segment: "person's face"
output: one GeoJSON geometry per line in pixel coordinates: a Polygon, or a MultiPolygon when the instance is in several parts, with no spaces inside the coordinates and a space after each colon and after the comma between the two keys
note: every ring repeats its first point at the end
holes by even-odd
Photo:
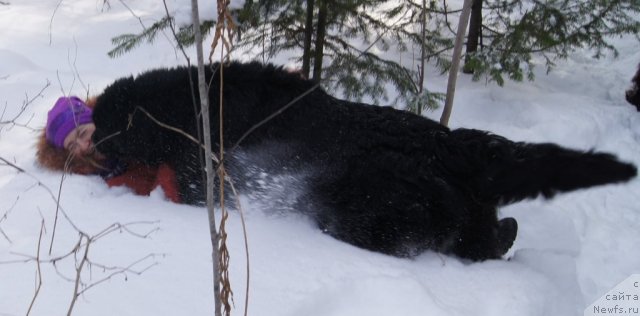
{"type": "Polygon", "coordinates": [[[86,156],[92,154],[94,149],[92,143],[91,138],[96,128],[93,123],[86,123],[78,126],[68,134],[63,143],[65,149],[77,156],[86,156]]]}

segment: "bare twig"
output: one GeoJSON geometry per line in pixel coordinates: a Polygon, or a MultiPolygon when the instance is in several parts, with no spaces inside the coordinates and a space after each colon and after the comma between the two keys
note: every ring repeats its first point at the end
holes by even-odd
{"type": "Polygon", "coordinates": [[[278,116],[285,111],[295,104],[300,100],[306,96],[311,93],[316,89],[320,87],[321,83],[317,83],[310,88],[273,113],[254,125],[241,136],[231,148],[229,151],[231,152],[235,150],[241,143],[245,139],[257,129],[273,119],[278,116]]]}
{"type": "MultiPolygon", "coordinates": [[[[205,149],[205,145],[200,143],[198,139],[197,139],[191,135],[180,129],[169,125],[160,121],[143,108],[139,106],[137,106],[133,114],[130,116],[128,125],[131,126],[133,118],[135,115],[135,111],[139,110],[149,117],[153,122],[162,127],[177,133],[185,137],[189,140],[198,145],[203,149],[205,149]]],[[[216,154],[211,153],[210,159],[219,164],[220,160],[214,155],[216,154]]]]}
{"type": "Polygon", "coordinates": [[[40,258],[40,253],[43,231],[44,233],[45,223],[44,219],[42,219],[41,224],[37,247],[36,260],[37,271],[36,272],[37,279],[37,283],[33,298],[32,299],[28,309],[26,315],[30,314],[34,305],[41,288],[42,284],[42,278],[40,258]]]}
{"type": "Polygon", "coordinates": [[[49,30],[49,45],[53,44],[52,43],[52,35],[53,21],[56,14],[63,1],[64,0],[60,0],[57,4],[54,10],[50,19],[49,30]]]}
{"type": "Polygon", "coordinates": [[[38,250],[36,256],[28,255],[17,253],[11,253],[14,255],[25,257],[25,259],[6,261],[0,261],[0,264],[8,264],[36,262],[37,266],[38,284],[27,315],[30,313],[40,289],[42,283],[41,278],[41,264],[47,263],[52,265],[59,276],[65,280],[74,283],[74,289],[72,298],[66,315],[71,315],[79,296],[98,285],[107,281],[118,275],[124,275],[126,279],[128,274],[140,275],[158,264],[158,262],[151,262],[140,268],[135,268],[142,263],[148,262],[148,260],[156,258],[159,254],[152,253],[134,261],[125,267],[109,266],[93,262],[89,255],[89,250],[91,246],[96,244],[97,241],[115,232],[125,232],[133,236],[144,239],[150,237],[148,236],[159,229],[157,227],[142,233],[134,231],[131,226],[138,225],[148,225],[157,223],[158,222],[143,221],[133,222],[125,224],[117,223],[113,223],[92,236],[90,236],[83,232],[78,231],[79,235],[79,239],[69,251],[61,255],[43,260],[40,255],[41,243],[43,233],[45,228],[43,218],[40,232],[40,236],[38,244],[38,250]],[[109,272],[108,274],[98,280],[88,284],[84,282],[83,274],[86,268],[96,267],[109,272]],[[68,277],[61,273],[58,268],[58,263],[69,258],[74,258],[75,274],[73,277],[68,277]]]}
{"type": "Polygon", "coordinates": [[[101,11],[102,10],[103,12],[106,6],[107,11],[111,9],[111,5],[109,1],[110,0],[103,0],[102,7],[101,11]]]}
{"type": "Polygon", "coordinates": [[[121,0],[118,1],[131,13],[132,17],[133,16],[137,19],[141,26],[143,30],[146,30],[147,28],[144,24],[140,16],[139,16],[127,5],[125,1],[121,0]]]}
{"type": "Polygon", "coordinates": [[[61,176],[57,193],[56,202],[56,207],[53,226],[52,235],[49,248],[49,255],[51,255],[56,232],[57,228],[58,216],[60,208],[60,203],[59,203],[61,196],[63,184],[70,164],[73,158],[74,158],[72,153],[70,153],[67,158],[65,162],[64,169],[61,176]]]}
{"type": "MultiPolygon", "coordinates": [[[[237,27],[235,23],[233,18],[230,13],[228,7],[230,4],[230,0],[217,0],[217,11],[218,17],[215,28],[215,32],[214,37],[212,41],[210,54],[209,56],[209,60],[212,64],[212,58],[215,50],[218,44],[222,42],[223,46],[222,51],[222,55],[224,55],[224,49],[226,49],[229,53],[232,49],[232,41],[235,31],[237,27]]],[[[221,63],[223,58],[221,58],[221,63]]]]}
{"type": "Polygon", "coordinates": [[[17,114],[13,117],[4,121],[3,119],[6,112],[7,105],[5,105],[1,115],[0,113],[0,132],[6,126],[17,126],[26,128],[32,130],[36,130],[28,126],[30,122],[34,116],[33,114],[28,118],[26,122],[22,123],[18,122],[18,120],[25,112],[28,107],[38,98],[42,97],[44,92],[51,84],[48,80],[45,84],[36,95],[30,98],[26,93],[25,98],[17,114]]]}
{"type": "Polygon", "coordinates": [[[246,273],[245,296],[245,305],[244,316],[248,315],[249,292],[250,288],[250,270],[249,249],[247,231],[245,222],[244,213],[242,206],[239,199],[239,194],[235,187],[233,181],[229,178],[224,180],[228,182],[235,197],[236,205],[241,218],[241,222],[245,244],[246,268],[246,273]]]}
{"type": "MultiPolygon", "coordinates": [[[[182,52],[183,56],[187,62],[188,65],[190,65],[190,59],[186,52],[185,51],[183,46],[180,42],[177,35],[174,24],[173,23],[173,19],[170,14],[169,11],[166,1],[167,0],[163,0],[163,3],[165,10],[166,15],[168,19],[170,28],[180,51],[182,52]]],[[[191,82],[191,76],[189,76],[190,82],[191,82]]],[[[193,84],[191,83],[192,88],[193,84]]]]}
{"type": "Polygon", "coordinates": [[[37,178],[28,172],[6,159],[0,156],[0,161],[9,166],[17,170],[18,172],[23,173],[28,176],[34,180],[36,185],[45,189],[45,190],[56,204],[57,204],[59,209],[63,216],[75,230],[81,232],[79,228],[71,219],[63,208],[58,204],[58,199],[51,189],[37,178]]]}
{"type": "MultiPolygon", "coordinates": [[[[218,230],[218,261],[218,265],[220,273],[219,282],[221,287],[219,293],[221,302],[224,306],[224,315],[230,315],[231,307],[229,301],[233,299],[233,294],[231,288],[229,274],[229,265],[230,257],[227,245],[226,223],[228,218],[228,213],[225,204],[225,196],[224,191],[225,185],[226,171],[224,167],[224,135],[223,116],[224,102],[223,98],[224,78],[224,67],[220,67],[219,72],[220,77],[219,88],[219,154],[221,161],[218,171],[218,176],[220,180],[219,195],[221,214],[220,224],[218,230]]],[[[222,63],[224,58],[224,50],[226,46],[221,47],[221,58],[220,63],[222,63]]],[[[223,0],[218,0],[218,7],[220,5],[223,0]]],[[[220,17],[220,8],[217,9],[220,17]]]]}
{"type": "Polygon", "coordinates": [[[148,238],[154,232],[158,231],[157,227],[151,230],[144,233],[135,232],[128,227],[135,225],[148,225],[157,224],[157,221],[138,221],[134,222],[130,222],[125,224],[118,223],[114,223],[110,225],[90,238],[94,241],[99,239],[116,231],[122,231],[126,232],[131,235],[139,238],[144,239],[148,238]]]}
{"type": "Polygon", "coordinates": [[[87,238],[87,242],[85,246],[84,254],[83,254],[82,258],[76,268],[76,277],[74,287],[74,293],[66,316],[70,316],[72,312],[76,302],[79,295],[79,289],[82,279],[81,274],[83,269],[85,265],[88,260],[89,248],[91,244],[90,238],[85,235],[81,235],[80,244],[83,238],[87,238]]]}
{"type": "MultiPolygon", "coordinates": [[[[124,224],[118,223],[114,223],[92,236],[87,235],[85,232],[78,231],[80,236],[85,236],[88,241],[95,242],[115,232],[125,232],[135,237],[146,239],[154,232],[158,230],[158,227],[144,233],[138,233],[129,228],[129,226],[138,225],[150,225],[158,223],[157,221],[138,221],[124,224]]],[[[75,247],[63,254],[48,259],[41,262],[51,263],[54,264],[67,258],[77,253],[87,243],[83,243],[84,237],[77,242],[75,247]]],[[[0,261],[0,264],[23,263],[34,261],[36,257],[29,255],[15,252],[11,252],[12,255],[24,257],[26,259],[4,261],[0,261]]],[[[67,278],[69,280],[73,279],[67,278]]]]}
{"type": "MultiPolygon", "coordinates": [[[[17,196],[15,201],[14,202],[7,210],[1,218],[0,216],[0,224],[7,219],[9,214],[13,209],[16,205],[19,199],[19,196],[17,196]]],[[[11,244],[12,242],[8,235],[3,231],[1,227],[0,228],[0,232],[7,241],[11,244]]]]}
{"type": "MultiPolygon", "coordinates": [[[[141,17],[137,14],[134,11],[125,1],[121,0],[118,1],[130,12],[132,16],[136,18],[144,31],[148,30],[141,17]]],[[[171,42],[171,40],[168,35],[163,31],[165,30],[161,30],[161,32],[165,38],[166,39],[170,42],[171,42]]],[[[166,8],[166,4],[165,2],[165,6],[166,8]]],[[[177,58],[177,54],[176,52],[176,56],[177,58]]],[[[106,0],[104,1],[107,2],[106,0]]]]}
{"type": "Polygon", "coordinates": [[[2,234],[5,239],[11,244],[12,244],[12,240],[9,237],[0,226],[0,234],[2,234]]]}
{"type": "Polygon", "coordinates": [[[73,37],[74,45],[74,54],[73,61],[70,60],[70,54],[68,54],[68,61],[70,65],[70,66],[73,70],[74,76],[78,78],[78,80],[86,92],[87,99],[89,96],[89,89],[87,85],[85,85],[85,84],[81,78],[79,71],[78,71],[76,63],[78,55],[78,45],[75,36],[73,37]]]}
{"type": "Polygon", "coordinates": [[[90,284],[85,286],[81,291],[77,292],[78,297],[83,294],[90,289],[98,285],[111,279],[117,275],[125,275],[125,278],[127,273],[138,275],[140,275],[159,264],[158,262],[154,262],[148,265],[143,268],[138,270],[134,270],[133,267],[151,258],[155,258],[158,254],[149,254],[142,258],[135,261],[126,267],[121,268],[117,267],[106,267],[92,263],[92,265],[109,270],[117,270],[101,279],[90,284]]]}

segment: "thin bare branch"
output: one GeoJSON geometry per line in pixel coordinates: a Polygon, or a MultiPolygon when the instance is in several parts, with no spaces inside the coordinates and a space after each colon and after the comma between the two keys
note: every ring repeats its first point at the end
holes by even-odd
{"type": "MultiPolygon", "coordinates": [[[[118,1],[131,13],[132,17],[133,16],[137,19],[143,30],[144,31],[148,30],[141,17],[137,14],[134,11],[129,5],[127,5],[125,1],[121,0],[118,1]]],[[[163,29],[161,32],[166,39],[170,42],[171,42],[171,40],[167,34],[166,34],[163,29]]],[[[166,7],[166,2],[165,4],[165,9],[166,7]]],[[[176,52],[176,56],[177,58],[177,54],[176,52]]],[[[106,0],[104,1],[107,2],[106,0]]]]}
{"type": "MultiPolygon", "coordinates": [[[[183,56],[187,62],[188,65],[190,65],[190,59],[185,51],[183,46],[178,39],[177,33],[175,27],[173,23],[173,19],[170,14],[169,11],[166,1],[167,0],[163,0],[163,4],[165,9],[166,16],[168,17],[169,25],[170,28],[172,32],[174,38],[180,51],[182,52],[183,56]]],[[[191,83],[191,76],[189,76],[189,79],[191,83]]],[[[193,84],[190,85],[193,86],[193,84]]]]}
{"type": "Polygon", "coordinates": [[[148,261],[164,254],[149,254],[123,267],[113,266],[108,266],[98,263],[93,262],[90,257],[90,249],[97,241],[106,236],[116,232],[123,232],[144,239],[150,237],[148,236],[159,229],[157,227],[142,233],[133,230],[131,226],[144,225],[149,225],[157,223],[156,221],[140,221],[123,224],[119,223],[113,223],[92,236],[79,232],[79,239],[69,251],[61,255],[43,260],[40,255],[42,236],[45,229],[43,218],[40,233],[36,256],[17,253],[12,253],[12,255],[24,257],[24,259],[20,259],[0,262],[0,264],[10,264],[36,262],[37,266],[38,285],[27,314],[31,311],[42,284],[41,275],[41,264],[46,263],[51,264],[54,268],[57,274],[64,280],[74,283],[74,289],[67,315],[71,315],[79,296],[83,294],[87,291],[109,280],[118,275],[124,275],[126,279],[128,274],[140,275],[158,264],[157,260],[149,263],[148,261]],[[98,280],[89,284],[84,281],[83,275],[87,268],[91,269],[93,266],[110,272],[98,280]],[[58,268],[58,262],[73,257],[75,269],[75,274],[73,277],[65,276],[58,268]],[[143,266],[138,268],[142,263],[147,263],[143,266]]]}
{"type": "MultiPolygon", "coordinates": [[[[149,117],[153,122],[162,127],[180,134],[185,137],[189,140],[198,145],[203,149],[205,148],[204,144],[201,144],[196,138],[180,129],[169,125],[158,120],[154,117],[147,111],[143,107],[137,106],[135,110],[141,111],[149,117]]],[[[210,159],[217,163],[220,163],[220,159],[217,158],[214,153],[211,152],[210,159]]],[[[129,127],[132,123],[133,118],[135,115],[135,111],[134,112],[129,119],[129,127]]]]}
{"type": "Polygon", "coordinates": [[[156,227],[146,232],[142,233],[137,232],[130,229],[130,226],[139,225],[153,225],[158,223],[158,221],[135,221],[137,222],[132,222],[124,224],[118,223],[114,223],[104,229],[91,237],[91,241],[95,241],[99,239],[116,231],[122,231],[126,232],[131,235],[139,238],[144,239],[148,238],[150,235],[159,230],[160,228],[156,227]]]}
{"type": "Polygon", "coordinates": [[[224,179],[228,182],[234,195],[236,203],[236,206],[240,215],[243,233],[245,245],[246,267],[246,273],[245,296],[245,305],[244,316],[248,315],[249,292],[250,290],[250,268],[249,249],[248,238],[244,213],[242,206],[240,202],[239,195],[231,178],[224,179]]]}
{"type": "Polygon", "coordinates": [[[125,1],[121,0],[118,1],[131,13],[132,17],[133,16],[137,19],[144,31],[145,30],[148,28],[144,25],[144,24],[140,16],[139,16],[127,5],[125,1]]]}
{"type": "Polygon", "coordinates": [[[0,156],[0,161],[9,166],[17,170],[18,172],[23,173],[34,180],[37,186],[42,187],[49,195],[56,204],[62,214],[72,227],[77,231],[82,232],[78,227],[71,219],[63,208],[59,204],[59,200],[50,188],[42,182],[39,179],[10,161],[0,156]]]}
{"type": "Polygon", "coordinates": [[[28,107],[38,98],[42,97],[44,92],[51,84],[48,80],[45,84],[39,91],[36,95],[30,98],[26,93],[25,95],[25,99],[17,113],[11,119],[3,120],[6,110],[7,106],[6,102],[1,115],[0,116],[0,132],[6,126],[17,126],[26,128],[32,130],[36,130],[28,126],[34,116],[34,113],[28,118],[26,122],[18,122],[18,120],[25,112],[28,107]]]}
{"type": "Polygon", "coordinates": [[[52,235],[49,248],[49,255],[51,255],[54,242],[57,229],[57,225],[59,212],[60,208],[60,204],[59,202],[61,197],[63,184],[70,164],[74,157],[72,151],[67,157],[61,177],[59,182],[59,186],[57,192],[56,203],[56,207],[53,226],[52,235]]]}
{"type": "Polygon", "coordinates": [[[288,109],[295,104],[300,100],[306,96],[311,93],[316,89],[320,87],[320,83],[317,83],[306,91],[301,94],[279,109],[271,114],[261,121],[254,125],[241,136],[238,140],[231,148],[229,151],[230,152],[234,151],[245,139],[257,129],[270,121],[288,109]]]}
{"type": "Polygon", "coordinates": [[[76,302],[79,295],[79,288],[81,284],[82,276],[82,271],[85,265],[88,260],[88,256],[91,243],[89,238],[85,235],[82,235],[80,241],[83,238],[87,238],[88,240],[84,248],[84,252],[82,258],[76,268],[76,276],[74,286],[74,291],[72,299],[66,316],[70,316],[72,312],[76,302]]]}
{"type": "Polygon", "coordinates": [[[73,38],[75,51],[74,52],[74,57],[72,62],[69,58],[70,56],[68,53],[68,61],[70,65],[71,68],[73,69],[74,77],[77,77],[84,90],[86,91],[86,96],[88,99],[89,95],[89,89],[87,85],[82,80],[76,64],[77,59],[78,55],[78,45],[75,36],[73,38]]]}
{"type": "Polygon", "coordinates": [[[37,247],[36,260],[37,272],[36,270],[37,281],[36,288],[30,304],[26,314],[28,316],[31,312],[36,300],[41,288],[42,284],[42,276],[40,258],[40,253],[42,238],[45,227],[44,217],[41,221],[41,225],[40,230],[37,247]]]}
{"type": "MultiPolygon", "coordinates": [[[[84,294],[85,292],[98,285],[113,278],[114,276],[121,275],[125,275],[125,279],[127,273],[138,275],[140,275],[147,271],[153,267],[158,265],[158,262],[154,262],[145,266],[144,268],[137,270],[132,269],[140,263],[145,261],[150,258],[155,258],[158,254],[149,254],[142,258],[135,261],[126,267],[121,268],[117,267],[104,268],[110,270],[117,270],[112,273],[97,281],[85,286],[81,291],[77,292],[77,296],[84,294]]],[[[92,263],[91,265],[97,265],[92,263]]]]}
{"type": "Polygon", "coordinates": [[[52,43],[52,35],[53,21],[56,14],[63,1],[64,0],[60,0],[57,4],[54,10],[50,19],[49,30],[49,45],[53,44],[52,43]]]}
{"type": "MultiPolygon", "coordinates": [[[[17,204],[18,200],[19,200],[19,196],[16,196],[16,198],[14,202],[5,212],[1,218],[0,216],[0,224],[8,218],[8,216],[17,204]]],[[[7,241],[11,244],[12,244],[12,242],[8,235],[3,231],[1,227],[0,228],[0,232],[7,241]]]]}
{"type": "Polygon", "coordinates": [[[12,241],[3,229],[0,226],[0,235],[1,233],[3,237],[11,244],[12,244],[12,241]]]}

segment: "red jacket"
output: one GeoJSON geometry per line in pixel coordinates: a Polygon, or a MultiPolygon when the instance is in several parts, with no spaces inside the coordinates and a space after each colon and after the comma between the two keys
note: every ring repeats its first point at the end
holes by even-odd
{"type": "Polygon", "coordinates": [[[149,193],[158,187],[162,188],[167,198],[176,203],[180,203],[175,172],[169,165],[163,164],[157,167],[152,167],[140,164],[130,164],[125,172],[117,176],[112,177],[106,180],[109,187],[118,186],[125,186],[131,188],[137,195],[149,195],[149,193]]]}
{"type": "MultiPolygon", "coordinates": [[[[169,165],[163,164],[157,167],[153,167],[129,162],[124,172],[116,176],[111,177],[105,180],[110,187],[117,186],[125,186],[131,188],[137,195],[149,195],[149,193],[159,186],[163,189],[166,197],[173,202],[180,203],[175,172],[169,165]]],[[[66,150],[54,147],[46,140],[44,130],[38,139],[36,156],[39,164],[44,167],[53,170],[64,170],[66,161],[69,153],[66,150]]],[[[73,159],[67,166],[69,172],[77,174],[97,174],[100,170],[94,165],[82,159],[73,159]]]]}

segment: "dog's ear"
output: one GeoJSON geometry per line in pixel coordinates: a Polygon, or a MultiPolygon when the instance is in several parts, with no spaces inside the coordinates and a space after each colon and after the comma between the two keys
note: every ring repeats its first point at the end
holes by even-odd
{"type": "Polygon", "coordinates": [[[636,107],[639,112],[640,110],[640,64],[636,73],[632,79],[631,82],[632,82],[632,86],[626,91],[625,96],[625,97],[628,102],[636,107]]]}
{"type": "Polygon", "coordinates": [[[104,101],[99,103],[109,102],[108,107],[113,110],[120,110],[129,109],[133,100],[135,96],[135,79],[131,76],[116,80],[116,81],[106,88],[100,98],[104,101]]]}
{"type": "MultiPolygon", "coordinates": [[[[127,125],[128,115],[135,109],[135,83],[134,79],[131,75],[130,77],[120,78],[107,87],[96,99],[92,117],[96,128],[92,138],[94,143],[98,145],[98,150],[104,154],[114,154],[118,153],[116,143],[116,139],[110,138],[116,133],[123,133],[127,125]],[[111,139],[109,142],[105,140],[111,139]]],[[[117,140],[121,142],[122,138],[117,140]]]]}
{"type": "MultiPolygon", "coordinates": [[[[135,105],[135,100],[136,96],[135,89],[135,82],[132,76],[123,78],[117,80],[106,88],[102,94],[95,98],[93,116],[94,123],[98,126],[107,123],[112,124],[126,119],[128,114],[134,111],[135,105]]],[[[119,123],[122,124],[126,124],[126,121],[119,123]]]]}

